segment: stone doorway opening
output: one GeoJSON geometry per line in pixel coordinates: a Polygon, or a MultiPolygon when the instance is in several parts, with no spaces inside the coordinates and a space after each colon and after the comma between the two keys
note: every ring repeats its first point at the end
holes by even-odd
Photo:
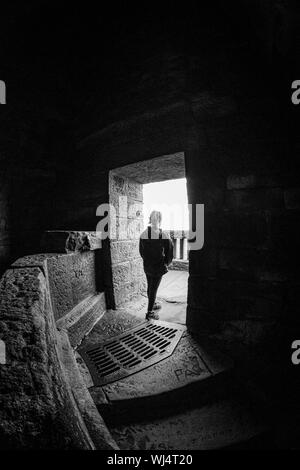
{"type": "Polygon", "coordinates": [[[151,207],[158,206],[157,194],[160,185],[162,196],[159,206],[164,207],[163,214],[163,229],[169,230],[174,246],[174,259],[169,271],[164,277],[158,291],[158,300],[162,301],[161,320],[185,324],[186,320],[188,273],[188,243],[187,188],[185,177],[185,160],[184,151],[134,163],[111,170],[109,174],[109,201],[115,209],[113,215],[115,221],[110,239],[110,245],[112,280],[112,288],[115,306],[120,308],[131,303],[136,315],[145,316],[146,300],[146,280],[143,269],[142,260],[139,254],[139,237],[147,224],[151,207]],[[186,189],[179,209],[179,200],[174,197],[173,204],[166,213],[171,200],[167,198],[171,190],[163,187],[172,183],[175,187],[174,194],[178,193],[178,187],[186,189]],[[180,225],[179,219],[186,222],[180,225]],[[153,205],[148,204],[152,198],[153,205]],[[175,214],[177,209],[177,219],[175,214]]]}
{"type": "Polygon", "coordinates": [[[162,228],[169,233],[173,243],[173,261],[169,268],[169,272],[164,275],[158,290],[157,296],[163,307],[162,316],[167,321],[185,324],[186,316],[188,276],[188,239],[189,219],[186,178],[168,179],[164,181],[150,183],[143,185],[144,228],[149,223],[149,216],[152,210],[159,210],[162,214],[162,228]]]}

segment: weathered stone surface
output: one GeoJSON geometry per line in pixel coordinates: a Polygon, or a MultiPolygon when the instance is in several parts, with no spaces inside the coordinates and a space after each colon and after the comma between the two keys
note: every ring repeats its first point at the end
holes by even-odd
{"type": "Polygon", "coordinates": [[[50,289],[54,314],[56,320],[60,318],[71,310],[81,301],[91,294],[95,294],[96,290],[96,282],[95,275],[96,271],[95,260],[95,252],[91,251],[89,252],[77,253],[50,258],[47,264],[50,289]]]}
{"type": "Polygon", "coordinates": [[[124,261],[126,262],[119,263],[113,266],[112,269],[114,286],[118,289],[119,288],[125,283],[132,280],[132,276],[130,262],[128,261],[124,261]]]}
{"type": "Polygon", "coordinates": [[[268,189],[261,188],[257,189],[245,189],[226,191],[226,200],[225,205],[226,209],[244,210],[248,209],[252,210],[267,209],[279,209],[283,207],[283,191],[279,188],[270,188],[268,189]]]}
{"type": "Polygon", "coordinates": [[[143,224],[142,185],[127,172],[122,173],[122,168],[110,172],[109,177],[109,197],[110,203],[114,205],[116,214],[115,221],[115,229],[113,229],[110,237],[111,241],[110,247],[112,278],[112,286],[114,302],[117,305],[129,300],[139,292],[141,288],[140,277],[142,276],[141,267],[141,260],[138,249],[140,232],[142,232],[143,224]]]}
{"type": "MultiPolygon", "coordinates": [[[[196,251],[190,251],[189,256],[190,271],[193,272],[194,275],[208,277],[213,277],[217,275],[218,251],[216,248],[205,243],[204,247],[200,250],[196,251]]],[[[173,260],[172,267],[174,263],[173,260]]]]}
{"type": "Polygon", "coordinates": [[[242,320],[269,321],[278,320],[282,314],[284,302],[284,288],[281,283],[269,282],[252,282],[232,280],[224,280],[214,279],[206,280],[193,276],[189,276],[189,292],[188,303],[188,307],[208,314],[209,318],[217,321],[234,320],[242,320]]]}
{"type": "Polygon", "coordinates": [[[142,278],[135,278],[134,281],[125,282],[119,287],[116,286],[114,291],[116,306],[119,307],[123,305],[125,303],[131,300],[141,292],[144,290],[144,281],[145,283],[144,277],[140,277],[142,278]]]}
{"type": "Polygon", "coordinates": [[[261,252],[255,249],[246,249],[242,250],[234,249],[220,249],[219,264],[219,268],[223,275],[228,278],[235,279],[257,279],[261,270],[263,269],[264,264],[266,260],[266,252],[261,252]]]}
{"type": "Polygon", "coordinates": [[[300,188],[291,188],[293,189],[288,189],[284,191],[284,197],[285,205],[286,209],[291,210],[296,209],[300,209],[300,188]]]}
{"type": "Polygon", "coordinates": [[[198,194],[198,198],[197,203],[204,204],[204,208],[205,214],[212,211],[214,212],[223,208],[224,200],[224,189],[222,188],[215,187],[213,188],[200,188],[198,194]]]}
{"type": "Polygon", "coordinates": [[[227,322],[222,333],[223,341],[234,342],[238,342],[241,344],[249,346],[266,343],[276,329],[276,325],[275,322],[261,322],[249,320],[235,320],[237,321],[227,322]]]}
{"type": "MultiPolygon", "coordinates": [[[[166,179],[166,174],[168,175],[168,179],[176,179],[185,177],[185,171],[184,152],[179,152],[171,155],[167,155],[147,160],[121,167],[114,171],[120,179],[124,181],[127,177],[139,183],[144,184],[152,182],[162,181],[166,179]]],[[[117,185],[115,175],[114,179],[114,183],[118,190],[123,191],[125,187],[124,183],[117,185]]]]}
{"type": "Polygon", "coordinates": [[[144,274],[142,261],[140,258],[135,260],[127,261],[117,264],[112,267],[113,279],[114,285],[117,290],[121,288],[125,283],[133,281],[144,274]]]}
{"type": "Polygon", "coordinates": [[[128,240],[124,241],[120,241],[112,242],[111,245],[111,251],[112,261],[114,264],[137,258],[140,256],[139,253],[139,244],[138,240],[128,240]]]}
{"type": "Polygon", "coordinates": [[[130,314],[129,315],[125,308],[121,308],[117,310],[110,310],[106,311],[104,315],[101,319],[96,325],[91,332],[83,341],[81,345],[78,349],[79,354],[80,352],[80,348],[83,347],[88,348],[93,346],[104,340],[109,339],[109,338],[120,334],[131,328],[133,328],[141,324],[146,320],[142,320],[136,316],[130,314]]]}
{"type": "Polygon", "coordinates": [[[270,214],[266,211],[255,211],[255,213],[237,213],[230,211],[217,216],[211,221],[206,217],[206,237],[210,242],[213,237],[216,241],[216,234],[218,238],[217,242],[219,246],[236,248],[245,247],[262,247],[268,245],[270,238],[270,214]]]}
{"type": "Polygon", "coordinates": [[[91,295],[78,304],[68,313],[56,322],[57,328],[60,330],[67,330],[71,346],[73,347],[77,347],[83,339],[91,330],[106,311],[105,293],[100,293],[102,294],[91,295]]]}
{"type": "Polygon", "coordinates": [[[43,236],[41,242],[41,246],[42,250],[46,252],[67,253],[78,251],[82,251],[95,250],[101,248],[101,238],[97,234],[97,232],[64,231],[63,231],[46,231],[43,236]]]}
{"type": "Polygon", "coordinates": [[[8,265],[8,261],[9,263],[11,249],[10,246],[5,244],[6,245],[1,244],[0,247],[0,277],[8,265]]]}
{"type": "Polygon", "coordinates": [[[137,184],[137,182],[133,180],[129,179],[127,181],[127,196],[137,201],[143,201],[143,188],[142,184],[137,184]]]}
{"type": "Polygon", "coordinates": [[[227,181],[227,189],[243,189],[255,187],[256,179],[255,175],[251,174],[252,175],[246,175],[242,176],[238,175],[232,175],[228,176],[227,181]]]}
{"type": "Polygon", "coordinates": [[[144,423],[136,423],[128,425],[114,425],[111,431],[121,450],[133,451],[142,450],[151,451],[155,450],[168,452],[172,449],[191,450],[209,450],[218,449],[246,441],[263,432],[266,428],[254,415],[249,409],[249,405],[247,401],[242,402],[234,399],[224,399],[198,408],[184,411],[172,416],[166,416],[144,423]]]}
{"type": "Polygon", "coordinates": [[[210,311],[212,310],[211,297],[211,288],[209,282],[203,282],[200,277],[193,274],[189,276],[188,283],[188,306],[194,308],[198,308],[202,310],[210,311]]]}
{"type": "Polygon", "coordinates": [[[130,219],[121,217],[116,217],[116,228],[115,235],[111,239],[124,240],[137,240],[142,232],[144,227],[143,219],[139,218],[134,218],[130,219]]]}
{"type": "Polygon", "coordinates": [[[131,219],[135,219],[137,218],[142,219],[143,215],[143,207],[142,202],[134,199],[117,193],[110,194],[110,204],[112,204],[115,210],[115,213],[117,217],[127,218],[131,219]]]}
{"type": "Polygon", "coordinates": [[[59,340],[61,352],[61,359],[71,388],[76,400],[79,410],[90,435],[97,450],[117,450],[118,446],[112,437],[102,418],[99,413],[91,396],[87,389],[86,385],[75,360],[75,356],[66,333],[62,331],[59,335],[59,340]]]}
{"type": "Polygon", "coordinates": [[[273,174],[270,170],[268,173],[245,174],[243,175],[231,175],[227,177],[227,189],[234,189],[261,188],[281,188],[286,187],[290,185],[297,185],[297,179],[296,175],[285,173],[285,174],[281,172],[273,174]]]}
{"type": "Polygon", "coordinates": [[[38,267],[43,270],[44,273],[48,272],[47,271],[47,261],[51,258],[59,259],[59,258],[63,256],[58,254],[52,253],[41,253],[43,254],[38,254],[25,256],[21,258],[19,258],[10,266],[15,267],[24,267],[22,268],[31,267],[38,267]]]}
{"type": "Polygon", "coordinates": [[[110,173],[109,184],[109,192],[111,196],[111,194],[126,195],[127,189],[127,178],[118,175],[113,172],[110,173]]]}
{"type": "MultiPolygon", "coordinates": [[[[0,276],[6,268],[9,259],[10,251],[10,233],[9,200],[9,191],[7,181],[3,174],[0,174],[0,276]]],[[[4,163],[0,157],[1,165],[5,164],[4,163]]]]}
{"type": "Polygon", "coordinates": [[[187,271],[189,270],[189,261],[185,260],[173,260],[170,266],[169,267],[170,270],[187,271]]]}
{"type": "Polygon", "coordinates": [[[40,268],[13,268],[5,272],[0,284],[0,337],[6,343],[7,365],[0,365],[0,442],[2,448],[11,449],[92,449],[93,445],[77,408],[70,388],[65,378],[60,361],[56,335],[56,329],[51,309],[46,280],[40,268]]]}

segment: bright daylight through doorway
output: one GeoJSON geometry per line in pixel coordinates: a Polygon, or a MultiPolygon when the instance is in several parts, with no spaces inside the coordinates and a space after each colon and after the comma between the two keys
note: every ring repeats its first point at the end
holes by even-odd
{"type": "Polygon", "coordinates": [[[162,227],[166,230],[188,230],[189,226],[188,211],[188,205],[186,183],[186,178],[179,178],[181,179],[168,180],[160,182],[156,182],[143,185],[144,218],[144,226],[148,224],[149,215],[152,210],[158,210],[162,212],[162,227]]]}
{"type": "Polygon", "coordinates": [[[158,299],[163,302],[163,308],[161,314],[161,320],[181,323],[185,323],[186,319],[187,286],[188,274],[187,232],[189,228],[188,201],[187,196],[186,178],[182,178],[146,184],[143,185],[143,202],[144,226],[146,227],[148,223],[150,214],[152,210],[159,210],[162,214],[162,229],[169,231],[174,245],[174,259],[169,271],[163,278],[158,291],[158,299]]]}

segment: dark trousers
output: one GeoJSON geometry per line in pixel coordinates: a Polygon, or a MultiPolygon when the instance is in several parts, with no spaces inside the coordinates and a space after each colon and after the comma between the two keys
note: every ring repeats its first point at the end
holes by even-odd
{"type": "Polygon", "coordinates": [[[156,299],[157,291],[161,281],[162,277],[163,276],[156,277],[146,274],[147,280],[147,286],[148,306],[148,312],[152,311],[156,299]]]}

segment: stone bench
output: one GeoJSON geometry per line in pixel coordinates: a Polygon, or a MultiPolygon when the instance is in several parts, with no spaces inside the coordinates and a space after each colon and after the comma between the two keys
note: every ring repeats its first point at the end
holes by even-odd
{"type": "Polygon", "coordinates": [[[6,363],[0,365],[0,446],[5,448],[118,449],[106,427],[86,387],[76,364],[74,350],[106,311],[105,295],[99,253],[101,253],[101,242],[93,232],[69,232],[46,232],[42,242],[44,253],[23,257],[14,262],[0,280],[0,338],[6,345],[6,363]]]}

